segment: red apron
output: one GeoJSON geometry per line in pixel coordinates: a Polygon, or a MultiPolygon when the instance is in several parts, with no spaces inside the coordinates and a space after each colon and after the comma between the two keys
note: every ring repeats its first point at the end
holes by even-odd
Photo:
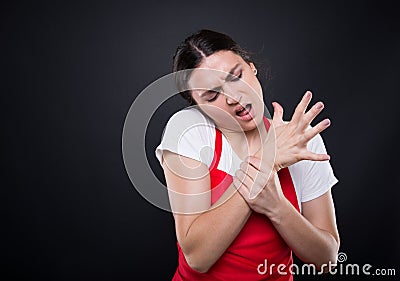
{"type": "MultiPolygon", "coordinates": [[[[218,260],[210,269],[207,273],[200,273],[192,269],[187,263],[179,244],[177,243],[179,259],[178,266],[172,281],[188,280],[283,280],[294,280],[289,270],[293,262],[291,249],[287,245],[276,230],[269,219],[264,215],[254,212],[253,211],[248,220],[238,235],[222,256],[218,260]]],[[[222,132],[216,129],[215,149],[214,158],[210,167],[211,191],[211,204],[214,204],[230,185],[233,179],[231,175],[217,169],[222,150],[222,132]]],[[[288,168],[279,170],[278,175],[284,195],[292,204],[299,211],[298,203],[296,193],[288,168]]],[[[268,132],[270,125],[268,119],[264,117],[264,123],[268,132]]]]}

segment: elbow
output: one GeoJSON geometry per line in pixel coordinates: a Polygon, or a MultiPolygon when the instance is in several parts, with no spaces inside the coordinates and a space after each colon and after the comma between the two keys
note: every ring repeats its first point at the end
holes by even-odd
{"type": "Polygon", "coordinates": [[[336,235],[333,239],[332,245],[331,245],[327,260],[326,264],[328,265],[327,267],[329,268],[324,272],[327,272],[331,270],[329,269],[336,267],[338,259],[340,244],[340,239],[338,235],[336,235]]]}
{"type": "Polygon", "coordinates": [[[190,264],[188,263],[191,269],[199,273],[202,273],[203,274],[208,272],[209,270],[210,269],[206,266],[199,264],[190,264]]]}
{"type": "Polygon", "coordinates": [[[335,243],[332,243],[331,247],[330,248],[319,262],[315,264],[318,271],[322,273],[326,273],[329,272],[337,266],[338,257],[339,245],[340,241],[335,239],[335,243]]]}
{"type": "Polygon", "coordinates": [[[323,263],[321,264],[325,264],[329,267],[330,265],[331,267],[336,265],[338,260],[338,248],[336,247],[332,247],[328,252],[323,263]]]}
{"type": "Polygon", "coordinates": [[[203,245],[201,243],[197,243],[193,240],[191,241],[187,239],[181,239],[180,242],[181,249],[187,264],[191,269],[199,273],[207,273],[212,267],[219,257],[215,252],[216,251],[211,251],[203,245]]]}
{"type": "Polygon", "coordinates": [[[337,263],[337,255],[333,255],[331,256],[326,258],[324,262],[319,262],[321,263],[314,264],[316,268],[317,272],[322,273],[327,273],[329,272],[336,267],[337,263]]]}
{"type": "Polygon", "coordinates": [[[211,267],[212,266],[208,263],[198,255],[192,254],[188,255],[185,255],[185,258],[190,268],[197,272],[202,273],[207,273],[211,267]]]}
{"type": "Polygon", "coordinates": [[[211,267],[213,263],[210,262],[210,258],[206,253],[202,252],[200,247],[195,247],[196,244],[192,243],[188,243],[188,241],[183,239],[178,239],[179,243],[186,262],[191,269],[199,273],[207,273],[211,267]]]}

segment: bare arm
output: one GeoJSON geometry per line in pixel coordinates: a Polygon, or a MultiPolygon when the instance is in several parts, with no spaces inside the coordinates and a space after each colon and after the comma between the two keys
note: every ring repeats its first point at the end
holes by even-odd
{"type": "MultiPolygon", "coordinates": [[[[274,226],[288,245],[293,251],[303,262],[315,264],[317,268],[330,263],[336,264],[337,254],[339,247],[339,236],[336,224],[334,206],[330,190],[317,198],[302,204],[303,215],[298,212],[288,200],[284,200],[275,214],[270,212],[269,215],[274,226]]],[[[324,267],[325,271],[330,268],[324,267]]]]}
{"type": "Polygon", "coordinates": [[[175,154],[171,152],[165,151],[164,155],[163,167],[168,189],[171,204],[174,214],[177,239],[188,263],[194,270],[201,272],[206,272],[220,257],[234,240],[246,222],[250,215],[251,211],[246,202],[236,190],[232,184],[216,203],[211,208],[210,187],[210,179],[207,166],[195,160],[175,154]]]}

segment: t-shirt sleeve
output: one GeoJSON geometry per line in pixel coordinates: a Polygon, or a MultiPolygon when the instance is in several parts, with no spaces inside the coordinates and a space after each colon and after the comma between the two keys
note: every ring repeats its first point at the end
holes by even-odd
{"type": "MultiPolygon", "coordinates": [[[[330,189],[334,185],[339,181],[335,176],[331,165],[329,161],[318,161],[304,160],[305,163],[303,163],[304,171],[302,179],[301,202],[309,201],[318,197],[322,195],[330,189]]],[[[309,151],[320,154],[324,154],[327,153],[322,136],[319,134],[312,139],[308,142],[307,147],[309,151]]]]}
{"type": "Polygon", "coordinates": [[[172,116],[167,123],[160,143],[157,147],[155,152],[156,156],[162,166],[162,157],[163,151],[167,150],[192,159],[196,160],[205,164],[209,167],[211,164],[213,156],[214,144],[213,139],[215,135],[215,127],[213,128],[212,124],[205,118],[203,114],[196,109],[192,108],[193,109],[186,109],[179,111],[172,116]]]}

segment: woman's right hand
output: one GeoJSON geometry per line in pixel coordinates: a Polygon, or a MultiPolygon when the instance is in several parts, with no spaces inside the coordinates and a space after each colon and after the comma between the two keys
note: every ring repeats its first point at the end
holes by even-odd
{"type": "Polygon", "coordinates": [[[318,102],[306,112],[307,107],[311,101],[312,95],[311,91],[307,91],[300,102],[297,106],[293,115],[289,122],[284,122],[282,118],[283,116],[283,107],[278,103],[273,101],[274,113],[272,121],[274,131],[274,135],[269,133],[262,151],[269,152],[268,146],[275,145],[275,156],[273,169],[276,171],[291,165],[302,160],[322,161],[329,160],[330,156],[327,154],[319,154],[311,152],[307,148],[307,144],[311,139],[330,126],[330,119],[325,119],[317,124],[316,126],[310,128],[311,123],[322,110],[324,106],[323,102],[318,102]]]}

